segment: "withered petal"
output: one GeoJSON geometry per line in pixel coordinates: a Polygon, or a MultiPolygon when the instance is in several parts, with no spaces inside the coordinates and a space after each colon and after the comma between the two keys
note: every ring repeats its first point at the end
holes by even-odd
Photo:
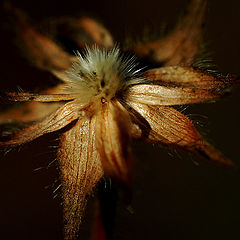
{"type": "Polygon", "coordinates": [[[129,184],[131,179],[130,178],[130,173],[132,164],[132,160],[130,150],[130,117],[126,110],[122,107],[120,103],[116,101],[117,102],[107,102],[102,104],[101,108],[97,114],[96,127],[97,144],[97,148],[100,154],[104,170],[106,175],[124,183],[129,184]]]}
{"type": "Polygon", "coordinates": [[[51,19],[53,25],[56,30],[56,37],[58,37],[69,40],[75,43],[78,48],[85,48],[86,44],[89,46],[95,44],[99,45],[97,46],[108,48],[113,47],[114,44],[113,39],[109,31],[101,24],[95,20],[89,17],[61,17],[63,18],[51,19]]]}
{"type": "Polygon", "coordinates": [[[87,197],[92,191],[95,186],[102,176],[103,172],[102,165],[99,154],[96,149],[95,142],[95,126],[96,118],[94,117],[83,121],[79,120],[75,125],[69,127],[62,135],[58,151],[58,155],[57,158],[59,163],[62,186],[64,219],[65,240],[72,240],[76,238],[86,204],[87,197]]]}
{"type": "Polygon", "coordinates": [[[31,122],[39,120],[55,111],[64,104],[62,103],[48,103],[34,102],[30,102],[17,107],[12,108],[6,111],[0,113],[0,124],[7,123],[15,122],[16,121],[27,122],[31,122]]]}
{"type": "Polygon", "coordinates": [[[138,56],[142,57],[146,57],[156,62],[161,63],[165,66],[176,65],[180,64],[184,65],[188,65],[193,62],[193,58],[198,52],[201,46],[202,42],[202,31],[204,24],[204,18],[206,10],[207,2],[206,0],[192,0],[192,1],[187,10],[187,13],[182,19],[172,32],[168,34],[165,38],[136,46],[133,50],[138,56]]]}
{"type": "Polygon", "coordinates": [[[12,101],[30,101],[47,102],[55,102],[64,101],[73,100],[74,97],[72,95],[68,94],[41,94],[23,93],[6,93],[6,99],[12,101]]]}
{"type": "Polygon", "coordinates": [[[49,71],[54,70],[65,70],[71,67],[72,60],[72,56],[70,55],[53,42],[53,41],[37,32],[33,29],[29,27],[29,28],[24,29],[22,33],[21,46],[25,51],[24,52],[25,56],[29,59],[29,61],[37,67],[41,69],[49,71]]]}
{"type": "Polygon", "coordinates": [[[157,68],[149,70],[144,73],[144,77],[156,83],[170,85],[177,87],[191,88],[196,89],[211,90],[216,92],[221,90],[232,85],[237,79],[230,75],[224,76],[222,75],[214,76],[209,73],[203,71],[203,70],[191,67],[171,66],[165,67],[157,68]]]}
{"type": "Polygon", "coordinates": [[[37,67],[41,69],[49,71],[54,70],[62,70],[67,69],[71,67],[72,57],[60,47],[51,40],[35,30],[27,21],[25,16],[23,12],[9,4],[5,7],[8,12],[12,22],[12,26],[16,27],[15,28],[16,36],[16,41],[19,48],[25,56],[33,64],[37,67]]]}
{"type": "Polygon", "coordinates": [[[148,104],[153,105],[167,105],[165,106],[178,105],[191,104],[211,101],[221,97],[221,93],[214,91],[210,91],[202,89],[189,88],[175,87],[170,87],[152,84],[141,84],[135,85],[129,87],[124,93],[123,97],[126,102],[130,102],[130,101],[148,104]]]}
{"type": "MultiPolygon", "coordinates": [[[[63,103],[47,103],[35,102],[31,102],[29,103],[25,103],[6,110],[6,111],[0,113],[0,124],[5,123],[7,123],[15,121],[28,122],[35,121],[39,120],[48,115],[59,108],[59,107],[63,105],[63,103]]],[[[56,86],[48,89],[40,93],[45,94],[61,94],[65,86],[64,84],[60,84],[56,86]]]]}
{"type": "Polygon", "coordinates": [[[78,105],[75,101],[72,101],[65,104],[61,107],[55,112],[45,118],[41,121],[34,124],[10,136],[12,138],[11,139],[5,142],[0,142],[0,146],[18,145],[26,143],[35,139],[43,135],[44,134],[59,130],[81,116],[81,112],[78,105]]]}
{"type": "Polygon", "coordinates": [[[145,104],[135,103],[129,103],[130,107],[134,109],[148,122],[150,129],[142,129],[148,133],[146,140],[150,142],[154,142],[164,144],[169,146],[178,147],[182,148],[193,153],[199,154],[207,158],[211,162],[229,167],[233,166],[232,162],[228,159],[220,152],[204,140],[200,134],[196,129],[191,121],[187,117],[176,110],[174,108],[161,106],[149,106],[145,104]]]}

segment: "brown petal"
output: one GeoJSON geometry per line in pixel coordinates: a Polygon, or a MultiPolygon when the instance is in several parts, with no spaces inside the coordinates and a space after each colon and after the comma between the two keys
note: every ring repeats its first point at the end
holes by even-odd
{"type": "Polygon", "coordinates": [[[58,152],[58,159],[60,167],[61,180],[62,184],[63,202],[65,230],[65,240],[76,239],[82,217],[86,204],[87,197],[91,192],[103,174],[103,171],[101,161],[95,145],[95,117],[83,121],[79,120],[75,125],[71,126],[67,131],[62,134],[61,140],[58,152]]]}
{"type": "Polygon", "coordinates": [[[68,17],[62,17],[64,18],[59,18],[54,21],[55,20],[52,20],[56,30],[57,37],[63,38],[73,42],[77,45],[78,48],[83,48],[87,45],[91,45],[96,44],[101,47],[109,48],[113,47],[114,44],[113,39],[111,35],[107,29],[101,24],[95,20],[91,18],[87,17],[72,18],[68,17]]]}
{"type": "Polygon", "coordinates": [[[207,2],[206,0],[192,0],[192,1],[187,10],[187,14],[183,18],[171,33],[164,38],[160,40],[158,40],[144,44],[138,45],[134,50],[137,55],[141,57],[146,57],[156,62],[160,63],[164,63],[164,66],[183,64],[184,65],[192,63],[194,57],[198,52],[200,48],[202,41],[202,31],[207,2]]]}
{"type": "Polygon", "coordinates": [[[31,62],[37,67],[41,69],[49,71],[52,70],[59,70],[68,69],[71,65],[72,60],[72,56],[67,53],[50,39],[37,32],[31,25],[29,25],[27,20],[23,13],[9,4],[6,4],[6,9],[8,12],[11,19],[12,24],[15,28],[16,36],[16,40],[17,44],[22,52],[29,60],[31,62]]]}
{"type": "Polygon", "coordinates": [[[14,107],[4,112],[0,113],[0,124],[14,122],[14,121],[29,122],[35,121],[39,120],[55,111],[64,104],[62,103],[49,103],[33,102],[29,102],[31,103],[24,104],[20,106],[14,107]]]}
{"type": "Polygon", "coordinates": [[[225,77],[220,75],[216,77],[210,74],[203,71],[203,70],[190,67],[170,66],[168,67],[156,68],[145,72],[144,75],[146,78],[157,83],[162,84],[170,85],[178,87],[185,87],[190,88],[219,91],[223,88],[231,86],[231,84],[235,82],[236,79],[229,75],[225,77]]]}
{"type": "Polygon", "coordinates": [[[117,102],[105,102],[98,113],[97,118],[96,128],[97,144],[97,148],[100,154],[105,174],[111,177],[121,181],[128,184],[130,180],[130,169],[132,164],[130,150],[130,119],[129,115],[125,109],[117,102]]]}
{"type": "Polygon", "coordinates": [[[45,94],[47,95],[40,94],[22,93],[6,93],[6,99],[12,101],[31,101],[48,102],[55,102],[64,101],[73,100],[74,97],[72,95],[66,94],[45,94]]]}
{"type": "MultiPolygon", "coordinates": [[[[59,108],[59,107],[63,105],[63,103],[49,103],[33,102],[29,102],[31,103],[27,103],[16,106],[1,113],[0,114],[0,124],[15,121],[28,122],[35,121],[39,120],[48,115],[59,108]]],[[[46,90],[41,93],[43,94],[53,94],[62,93],[63,89],[65,88],[65,84],[60,84],[52,88],[46,90]]]]}
{"type": "Polygon", "coordinates": [[[130,106],[134,109],[149,123],[150,129],[146,129],[143,131],[148,131],[147,141],[154,142],[158,142],[170,146],[183,148],[188,151],[202,155],[212,162],[229,167],[233,166],[231,161],[225,157],[222,153],[217,150],[203,139],[192,123],[187,117],[176,110],[170,107],[148,106],[144,104],[136,103],[131,103],[130,106]]]}
{"type": "Polygon", "coordinates": [[[180,105],[197,103],[210,101],[221,97],[220,93],[213,91],[202,90],[202,89],[189,88],[169,87],[151,84],[141,84],[139,85],[135,85],[128,88],[125,92],[123,97],[127,102],[131,101],[135,102],[144,103],[152,105],[180,105]]]}
{"type": "Polygon", "coordinates": [[[17,145],[19,145],[33,140],[43,135],[44,134],[59,130],[81,116],[81,112],[80,112],[78,104],[74,101],[67,103],[58,109],[58,110],[42,120],[42,121],[36,123],[16,133],[11,136],[11,140],[4,142],[0,142],[0,146],[17,145]]]}

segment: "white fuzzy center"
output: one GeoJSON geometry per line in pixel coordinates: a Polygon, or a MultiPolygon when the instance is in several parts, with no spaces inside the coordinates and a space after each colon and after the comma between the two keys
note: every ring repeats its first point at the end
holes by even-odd
{"type": "Polygon", "coordinates": [[[128,59],[121,57],[119,52],[119,48],[116,47],[111,50],[101,49],[95,47],[92,49],[87,48],[86,54],[82,55],[77,51],[77,55],[78,61],[73,63],[72,68],[68,72],[69,79],[68,80],[68,90],[71,94],[75,95],[78,100],[82,103],[89,103],[101,99],[110,100],[115,97],[116,93],[125,85],[126,85],[129,80],[134,78],[139,71],[140,70],[134,70],[136,65],[134,58],[128,58],[128,59]]]}

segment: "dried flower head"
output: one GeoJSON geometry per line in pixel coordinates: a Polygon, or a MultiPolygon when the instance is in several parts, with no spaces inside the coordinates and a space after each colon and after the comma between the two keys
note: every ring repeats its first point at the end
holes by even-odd
{"type": "Polygon", "coordinates": [[[105,175],[126,186],[131,184],[131,174],[133,163],[130,146],[131,138],[139,138],[147,142],[159,143],[171,147],[180,148],[196,154],[202,155],[210,161],[232,168],[232,162],[206,141],[202,137],[188,118],[171,106],[213,101],[225,95],[225,89],[230,86],[236,79],[230,76],[215,75],[196,67],[191,66],[193,59],[200,47],[200,34],[206,2],[194,0],[190,7],[191,11],[176,28],[173,32],[163,39],[139,45],[132,49],[137,55],[162,64],[163,67],[148,70],[144,72],[139,68],[135,57],[126,57],[120,51],[119,47],[113,45],[108,31],[103,30],[108,42],[98,37],[98,29],[101,33],[104,28],[92,20],[87,19],[89,24],[82,28],[86,21],[73,20],[77,30],[77,24],[93,38],[98,45],[91,45],[81,52],[77,52],[76,56],[71,56],[49,39],[43,36],[28,25],[18,10],[14,9],[14,15],[19,21],[18,34],[27,55],[37,67],[49,71],[63,82],[59,85],[41,94],[19,93],[6,93],[4,98],[13,101],[31,102],[18,109],[8,111],[0,115],[0,121],[3,122],[10,118],[23,121],[38,120],[34,124],[9,136],[9,140],[0,142],[2,148],[12,147],[27,143],[45,134],[62,129],[57,155],[60,171],[64,208],[65,240],[76,239],[87,198],[100,179],[105,175]],[[54,103],[52,108],[43,106],[42,102],[54,103]],[[195,15],[194,25],[192,20],[195,15]]]}

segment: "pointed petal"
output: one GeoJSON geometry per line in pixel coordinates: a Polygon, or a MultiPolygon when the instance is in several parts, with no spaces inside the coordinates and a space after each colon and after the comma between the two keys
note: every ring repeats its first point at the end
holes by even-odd
{"type": "Polygon", "coordinates": [[[96,128],[97,140],[97,148],[100,154],[105,174],[111,177],[128,184],[130,180],[130,169],[132,164],[130,150],[130,119],[129,115],[126,110],[122,107],[120,103],[116,102],[105,102],[98,113],[97,118],[96,128]]]}
{"type": "Polygon", "coordinates": [[[24,104],[15,108],[15,107],[8,110],[4,112],[0,113],[0,124],[9,123],[16,121],[26,122],[30,122],[39,120],[55,111],[64,104],[62,103],[49,103],[33,102],[29,102],[31,103],[24,104]]]}
{"type": "Polygon", "coordinates": [[[43,135],[44,134],[59,130],[81,116],[81,112],[80,112],[78,104],[74,101],[67,103],[61,107],[55,112],[50,115],[41,121],[34,124],[29,127],[22,130],[12,135],[10,140],[5,142],[0,142],[0,146],[19,145],[33,140],[43,135]]]}
{"type": "Polygon", "coordinates": [[[156,62],[161,63],[165,66],[182,64],[183,65],[188,65],[192,63],[194,57],[198,52],[201,46],[202,42],[202,31],[204,24],[204,18],[206,10],[207,2],[206,0],[192,0],[192,1],[187,10],[187,13],[180,22],[171,33],[161,40],[158,40],[137,46],[134,51],[138,56],[142,57],[146,57],[156,62]]]}
{"type": "Polygon", "coordinates": [[[144,104],[132,103],[130,106],[134,109],[149,123],[150,129],[146,129],[142,131],[148,131],[147,141],[154,142],[158,142],[164,144],[175,147],[180,147],[191,152],[199,154],[205,157],[210,161],[214,163],[229,167],[233,166],[230,160],[225,157],[222,153],[217,150],[203,139],[192,123],[187,117],[176,110],[170,107],[148,106],[144,104]]]}
{"type": "Polygon", "coordinates": [[[221,97],[222,95],[219,93],[214,91],[210,91],[199,89],[175,87],[170,87],[151,84],[141,84],[135,85],[129,87],[125,92],[123,98],[128,102],[132,101],[135,102],[144,103],[152,105],[180,105],[198,103],[211,101],[221,97]]]}
{"type": "Polygon", "coordinates": [[[41,94],[21,93],[6,93],[6,98],[5,96],[2,98],[5,98],[10,101],[31,101],[48,102],[55,102],[64,101],[73,100],[74,97],[68,94],[49,94],[45,95],[41,94]]]}
{"type": "Polygon", "coordinates": [[[71,67],[72,60],[72,56],[70,55],[53,42],[53,41],[37,32],[33,29],[29,27],[26,27],[26,29],[23,29],[22,36],[21,43],[21,47],[25,50],[24,52],[25,56],[29,59],[29,61],[37,67],[44,70],[48,70],[47,71],[63,69],[63,70],[67,69],[71,67]]]}
{"type": "MultiPolygon", "coordinates": [[[[28,122],[35,121],[39,120],[48,115],[59,108],[59,107],[63,105],[63,103],[49,103],[33,102],[29,102],[31,103],[27,103],[16,106],[5,111],[0,113],[0,124],[5,123],[7,123],[15,121],[28,122]]],[[[43,94],[53,94],[62,93],[63,89],[65,88],[65,84],[60,84],[52,88],[46,90],[41,93],[43,94]]]]}
{"type": "Polygon", "coordinates": [[[71,18],[73,17],[62,17],[64,18],[59,18],[55,20],[51,19],[53,23],[56,30],[56,37],[60,37],[60,38],[65,40],[65,39],[76,44],[77,48],[83,48],[87,45],[89,46],[95,44],[96,44],[101,47],[109,48],[113,47],[114,43],[113,44],[113,39],[109,31],[101,24],[95,20],[91,18],[87,17],[71,18]]]}
{"type": "Polygon", "coordinates": [[[82,121],[79,121],[64,133],[62,135],[58,153],[58,159],[60,167],[61,180],[62,184],[63,203],[65,230],[65,240],[71,240],[76,238],[81,220],[86,204],[87,197],[91,192],[103,174],[103,171],[101,161],[95,145],[95,118],[94,118],[82,121]]]}
{"type": "Polygon", "coordinates": [[[31,62],[37,67],[41,69],[49,71],[54,69],[58,70],[62,70],[67,69],[71,66],[71,56],[51,40],[39,33],[30,25],[29,25],[27,20],[23,13],[9,4],[7,4],[6,9],[9,14],[10,20],[15,28],[16,36],[16,40],[19,47],[22,52],[29,60],[31,62]]]}
{"type": "Polygon", "coordinates": [[[57,102],[64,101],[73,100],[74,97],[68,94],[48,94],[44,95],[44,94],[24,93],[6,93],[6,99],[10,101],[21,102],[35,101],[36,102],[57,102]]]}
{"type": "Polygon", "coordinates": [[[214,76],[202,70],[191,67],[169,66],[170,67],[165,67],[152,69],[144,73],[144,77],[161,85],[164,84],[172,86],[190,88],[219,91],[224,88],[231,86],[237,79],[229,75],[225,76],[220,75],[214,76]]]}

